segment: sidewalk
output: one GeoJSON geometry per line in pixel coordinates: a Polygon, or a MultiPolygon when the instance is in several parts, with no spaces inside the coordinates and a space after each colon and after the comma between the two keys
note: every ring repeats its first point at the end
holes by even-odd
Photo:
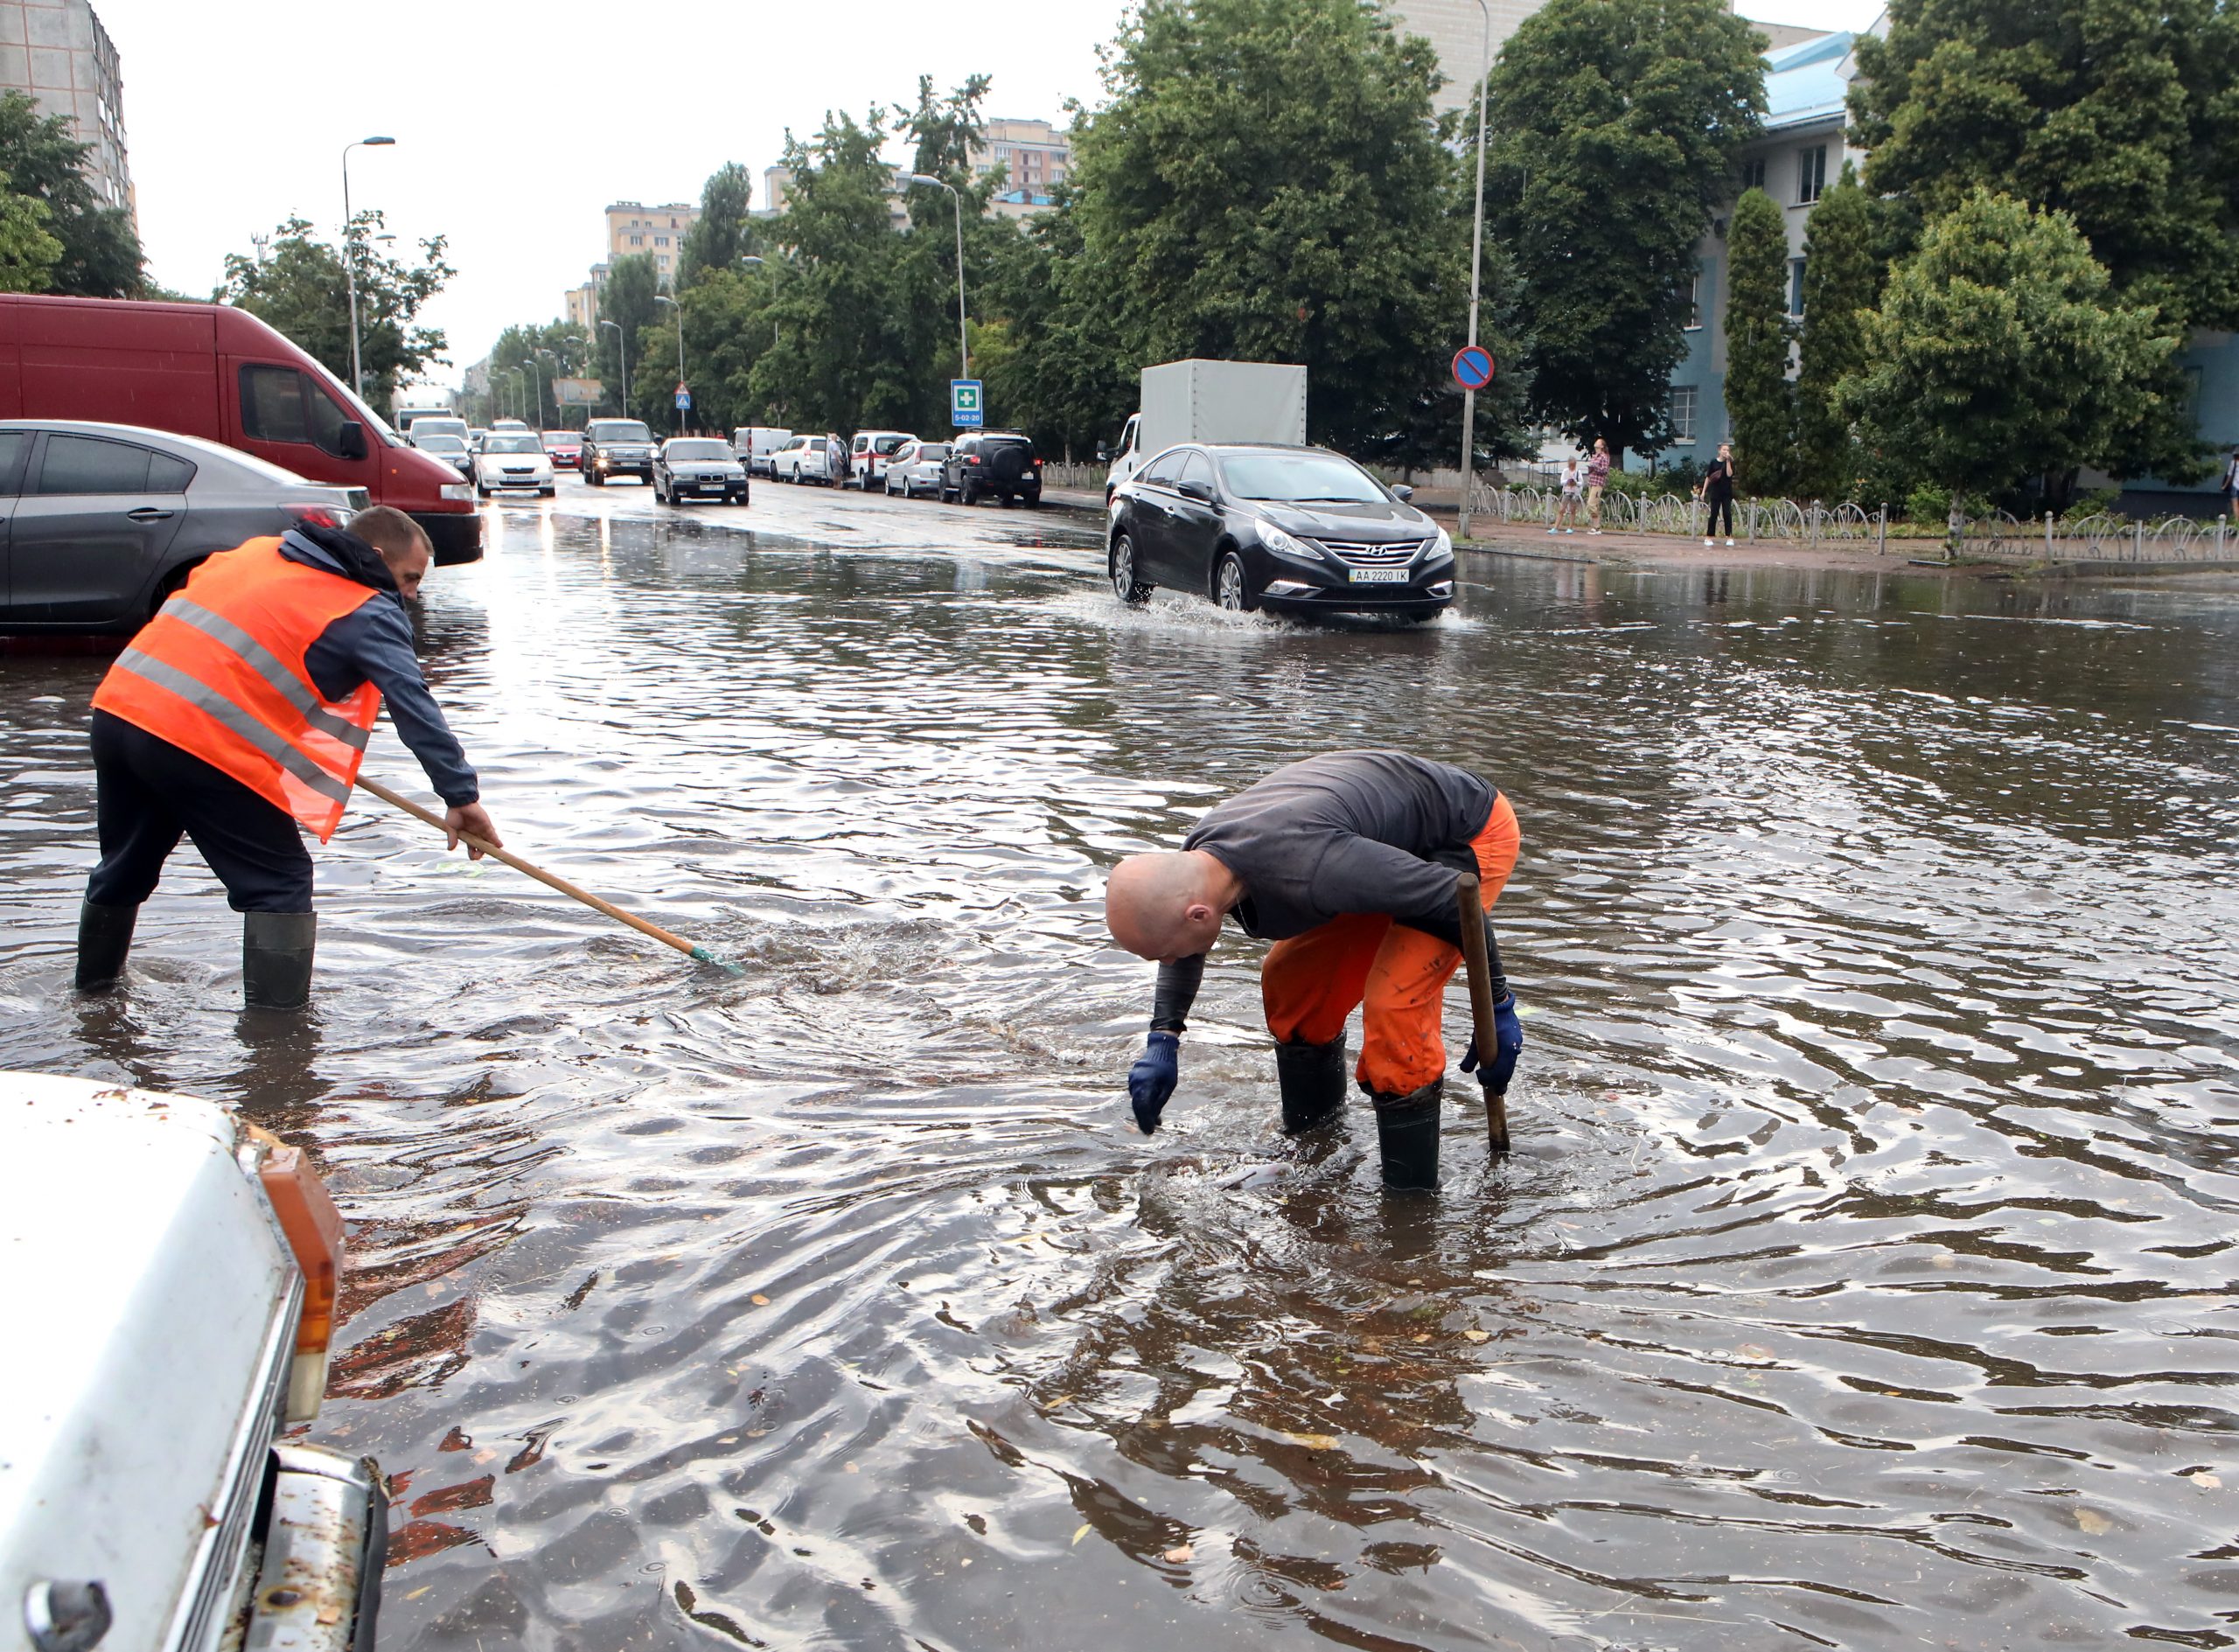
{"type": "MultiPolygon", "coordinates": [[[[1984,564],[1945,566],[1940,562],[1941,540],[1892,540],[1886,552],[1877,554],[1872,541],[1804,544],[1785,540],[1740,540],[1707,546],[1691,535],[1608,531],[1596,536],[1582,527],[1573,533],[1550,535],[1545,528],[1528,524],[1489,525],[1478,516],[1469,540],[1455,541],[1464,550],[1522,558],[1594,564],[1658,565],[1901,570],[1917,574],[1976,570],[1984,564]],[[1935,562],[1935,567],[1915,567],[1915,557],[1935,562]]],[[[1426,512],[1451,532],[1456,525],[1453,511],[1433,508],[1426,512]]]]}

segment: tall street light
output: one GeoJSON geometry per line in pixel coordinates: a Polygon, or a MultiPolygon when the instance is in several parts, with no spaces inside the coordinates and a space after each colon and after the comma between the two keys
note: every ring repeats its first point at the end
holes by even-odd
{"type": "Polygon", "coordinates": [[[342,173],[345,209],[343,254],[345,267],[345,282],[348,292],[352,341],[352,388],[362,401],[364,392],[357,301],[354,281],[355,245],[352,232],[352,214],[350,203],[348,158],[350,151],[356,147],[394,146],[394,136],[374,136],[346,144],[342,153],[342,173]]]}
{"type": "Polygon", "coordinates": [[[944,179],[923,174],[899,174],[896,180],[898,186],[924,185],[943,188],[952,195],[956,218],[956,246],[958,270],[960,378],[969,379],[968,347],[966,332],[966,302],[960,193],[944,179]]]}
{"type": "Polygon", "coordinates": [[[624,417],[629,416],[629,383],[626,363],[626,338],[623,329],[617,323],[602,318],[597,324],[603,328],[610,328],[617,331],[619,374],[621,379],[621,401],[624,417]]]}
{"type": "Polygon", "coordinates": [[[535,365],[538,357],[553,359],[557,366],[557,359],[546,350],[537,349],[531,352],[527,359],[527,364],[534,377],[534,408],[530,422],[540,430],[543,428],[541,420],[542,388],[541,370],[535,365]]]}
{"type": "MultiPolygon", "coordinates": [[[[1487,83],[1489,74],[1492,21],[1488,0],[1477,0],[1485,22],[1479,80],[1476,172],[1468,345],[1474,347],[1478,341],[1483,216],[1483,189],[1485,164],[1487,83]]],[[[1468,534],[1471,490],[1474,478],[1474,436],[1475,389],[1465,388],[1464,400],[1461,499],[1457,522],[1458,536],[1466,540],[1468,534]]]]}
{"type": "MultiPolygon", "coordinates": [[[[686,381],[685,358],[680,303],[674,297],[656,294],[656,303],[667,304],[676,311],[675,321],[677,336],[679,385],[682,386],[686,381]]],[[[680,416],[676,420],[679,435],[683,433],[684,419],[680,416],[686,409],[674,409],[680,416]]]]}

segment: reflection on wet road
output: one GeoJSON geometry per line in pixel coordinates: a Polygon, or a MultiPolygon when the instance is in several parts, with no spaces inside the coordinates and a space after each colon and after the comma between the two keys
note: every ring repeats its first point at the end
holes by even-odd
{"type": "MultiPolygon", "coordinates": [[[[352,1222],[357,1264],[325,1433],[379,1454],[398,1483],[385,1647],[1679,1648],[2233,1645],[2239,1631],[2233,1292],[2239,606],[2223,595],[1475,561],[1462,610],[1426,631],[1309,631],[1171,602],[1124,613],[1096,582],[1097,551],[1053,516],[921,531],[965,550],[844,551],[656,519],[632,502],[594,520],[507,509],[490,561],[430,582],[427,658],[513,847],[743,961],[743,977],[694,968],[499,868],[468,867],[362,797],[321,865],[322,970],[313,1022],[282,1036],[237,1021],[237,929],[212,880],[184,855],[145,919],[129,995],[80,1004],[66,991],[67,940],[92,835],[83,717],[98,661],[1,659],[0,1062],[210,1094],[313,1144],[352,1222]],[[1525,854],[1498,914],[1529,1035],[1510,1162],[1488,1169],[1475,1107],[1450,1109],[1441,1199],[1397,1206],[1377,1193],[1371,1126],[1301,1155],[1280,1145],[1252,945],[1217,952],[1165,1133],[1135,1136],[1119,1086],[1147,1008],[1147,971],[1103,944],[1100,869],[1267,768],[1318,748],[1391,742],[1481,768],[1516,799],[1525,854]]],[[[424,791],[386,732],[371,770],[424,791]]]]}

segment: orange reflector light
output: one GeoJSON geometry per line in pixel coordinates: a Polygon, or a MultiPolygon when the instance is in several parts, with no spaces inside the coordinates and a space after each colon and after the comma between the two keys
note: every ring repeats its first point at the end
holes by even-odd
{"type": "Polygon", "coordinates": [[[338,1282],[344,1262],[344,1223],[324,1184],[297,1148],[279,1145],[267,1154],[258,1173],[263,1188],[305,1279],[305,1298],[296,1342],[297,1353],[324,1353],[332,1336],[338,1282]]]}

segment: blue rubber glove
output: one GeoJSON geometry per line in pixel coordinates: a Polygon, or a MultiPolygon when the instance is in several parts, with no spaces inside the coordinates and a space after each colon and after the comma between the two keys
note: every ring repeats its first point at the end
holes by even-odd
{"type": "MultiPolygon", "coordinates": [[[[1513,993],[1508,993],[1495,1004],[1496,1047],[1493,1059],[1478,1076],[1486,1091],[1494,1096],[1505,1096],[1524,1046],[1523,1032],[1513,993]]],[[[1460,1066],[1464,1074],[1478,1070],[1480,1059],[1476,1041],[1474,1035],[1460,1066]]]]}
{"type": "Polygon", "coordinates": [[[1178,1082],[1179,1036],[1172,1032],[1153,1031],[1148,1035],[1144,1051],[1130,1068],[1126,1084],[1137,1124],[1145,1135],[1155,1133],[1164,1107],[1172,1096],[1178,1082]]]}

